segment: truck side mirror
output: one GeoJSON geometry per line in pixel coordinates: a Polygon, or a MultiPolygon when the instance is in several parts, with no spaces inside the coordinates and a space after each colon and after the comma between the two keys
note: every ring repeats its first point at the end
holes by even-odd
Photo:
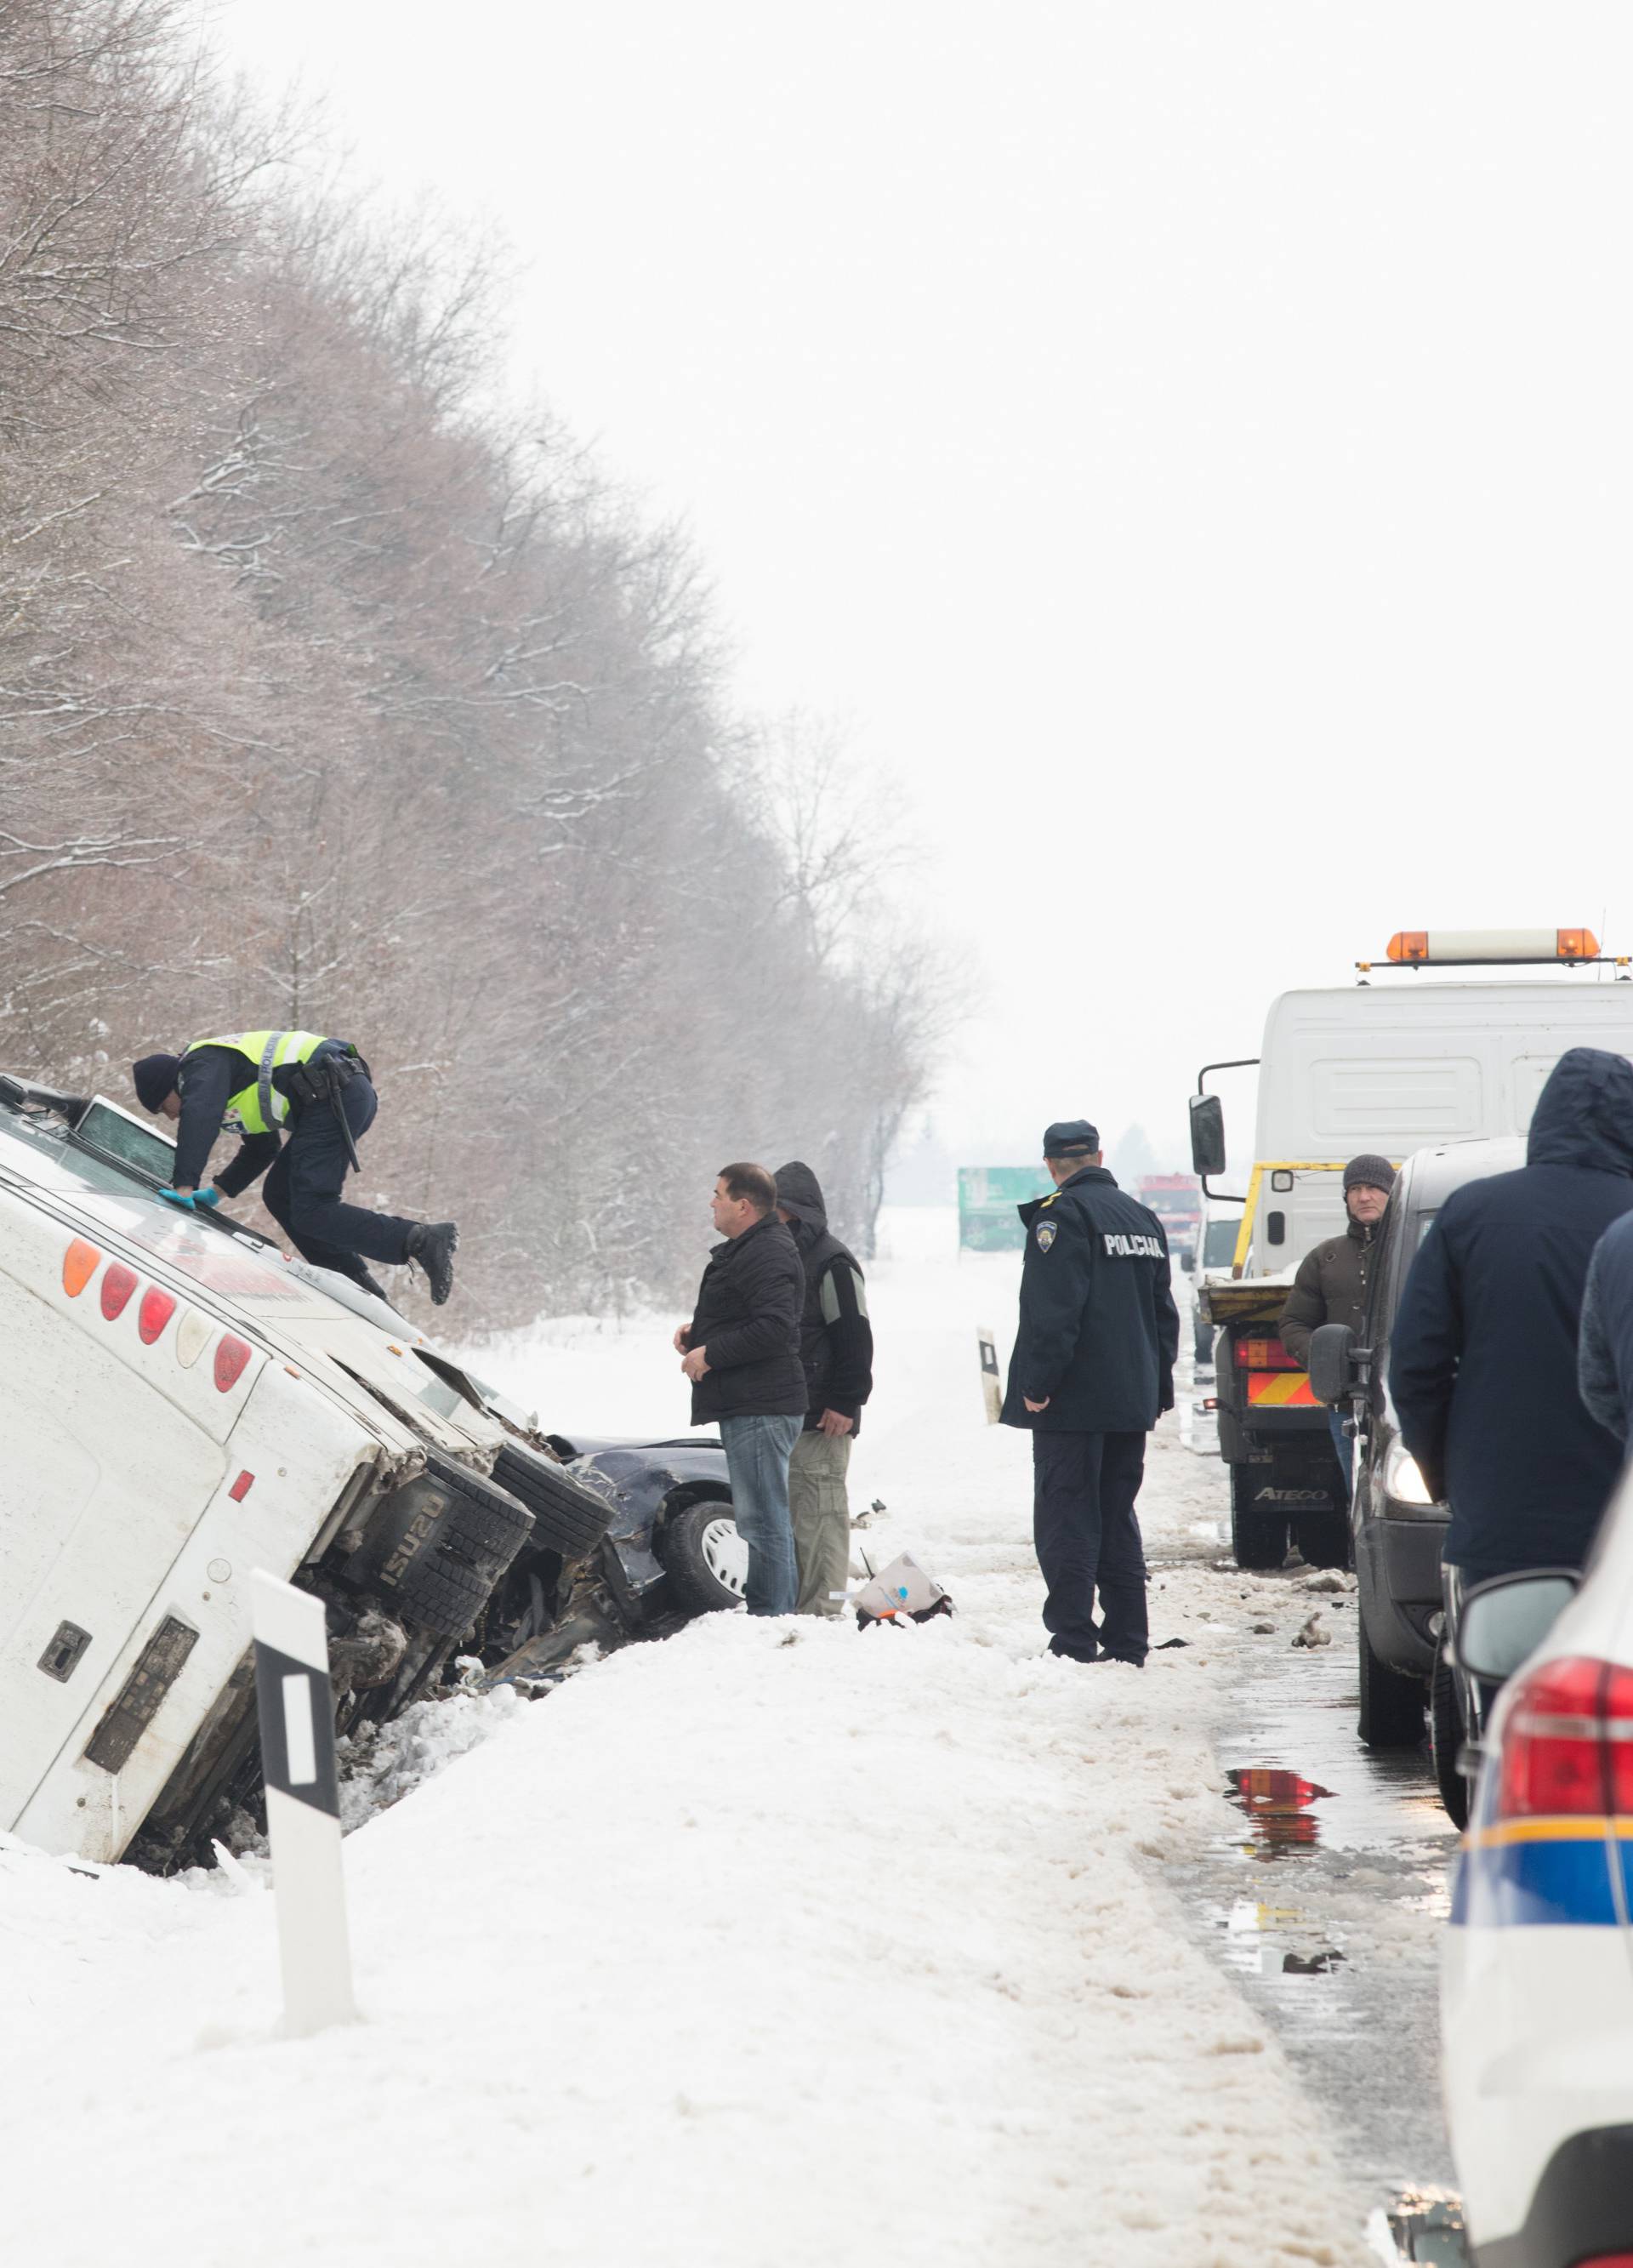
{"type": "Polygon", "coordinates": [[[1311,1336],[1307,1366],[1312,1389],[1318,1400],[1328,1405],[1335,1405],[1350,1398],[1358,1387],[1355,1333],[1348,1324],[1332,1323],[1319,1326],[1311,1336]]]}
{"type": "Polygon", "coordinates": [[[1189,1099],[1190,1134],[1193,1170],[1199,1177],[1217,1176],[1225,1173],[1226,1161],[1223,1108],[1220,1098],[1211,1094],[1197,1094],[1189,1099]]]}

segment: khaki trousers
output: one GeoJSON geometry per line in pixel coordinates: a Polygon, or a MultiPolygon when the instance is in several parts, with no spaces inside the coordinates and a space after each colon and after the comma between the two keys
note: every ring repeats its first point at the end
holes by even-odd
{"type": "Polygon", "coordinates": [[[789,1465],[789,1506],[798,1569],[798,1613],[838,1616],[843,1602],[828,1595],[847,1587],[850,1567],[850,1518],[845,1480],[852,1443],[850,1435],[833,1437],[814,1429],[802,1432],[795,1443],[789,1465]]]}

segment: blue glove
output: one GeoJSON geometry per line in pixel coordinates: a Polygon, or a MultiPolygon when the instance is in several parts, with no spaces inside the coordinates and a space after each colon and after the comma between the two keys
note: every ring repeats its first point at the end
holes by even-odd
{"type": "Polygon", "coordinates": [[[201,1188],[194,1194],[194,1203],[195,1209],[214,1209],[221,1203],[221,1192],[213,1186],[201,1188]]]}
{"type": "Polygon", "coordinates": [[[160,1187],[158,1193],[162,1200],[179,1209],[191,1211],[195,1210],[195,1200],[194,1195],[183,1194],[169,1185],[160,1187]]]}

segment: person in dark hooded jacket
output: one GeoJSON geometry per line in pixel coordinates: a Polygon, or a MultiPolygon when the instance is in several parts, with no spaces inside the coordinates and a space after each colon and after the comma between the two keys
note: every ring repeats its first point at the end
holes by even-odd
{"type": "Polygon", "coordinates": [[[1542,1089],[1533,1117],[1523,1169],[1469,1182],[1447,1199],[1413,1263],[1394,1324],[1388,1379],[1404,1441],[1433,1498],[1452,1508],[1443,1557],[1472,1583],[1505,1572],[1583,1565],[1620,1464],[1618,1442],[1585,1408],[1578,1389],[1578,1331],[1590,1256],[1610,1224],[1633,1210],[1633,1063],[1604,1050],[1577,1047],[1563,1056],[1542,1089]]]}
{"type": "Polygon", "coordinates": [[[840,1615],[850,1571],[850,1520],[846,1478],[851,1443],[859,1429],[861,1410],[872,1392],[872,1336],[862,1270],[849,1249],[828,1230],[823,1192],[812,1168],[796,1160],[779,1169],[776,1177],[778,1215],[792,1233],[805,1272],[799,1344],[810,1401],[802,1432],[795,1443],[789,1468],[789,1500],[798,1570],[798,1613],[840,1615]]]}
{"type": "Polygon", "coordinates": [[[1578,1386],[1588,1411],[1625,1447],[1633,1430],[1633,1213],[1627,1214],[1607,1229],[1593,1251],[1585,1284],[1579,1335],[1578,1386]]]}

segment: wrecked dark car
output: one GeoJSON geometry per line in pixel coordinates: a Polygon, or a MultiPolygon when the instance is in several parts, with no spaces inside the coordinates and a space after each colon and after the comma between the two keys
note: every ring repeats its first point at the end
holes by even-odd
{"type": "Polygon", "coordinates": [[[490,1601],[478,1643],[489,1684],[550,1683],[581,1645],[615,1646],[638,1638],[663,1636],[702,1613],[740,1606],[745,1595],[747,1550],[735,1527],[725,1453],[717,1435],[703,1434],[661,1440],[620,1440],[550,1433],[543,1440],[563,1461],[562,1478],[573,1484],[578,1501],[567,1519],[534,1503],[535,1533],[490,1601]],[[592,1491],[600,1519],[581,1507],[592,1491]]]}

